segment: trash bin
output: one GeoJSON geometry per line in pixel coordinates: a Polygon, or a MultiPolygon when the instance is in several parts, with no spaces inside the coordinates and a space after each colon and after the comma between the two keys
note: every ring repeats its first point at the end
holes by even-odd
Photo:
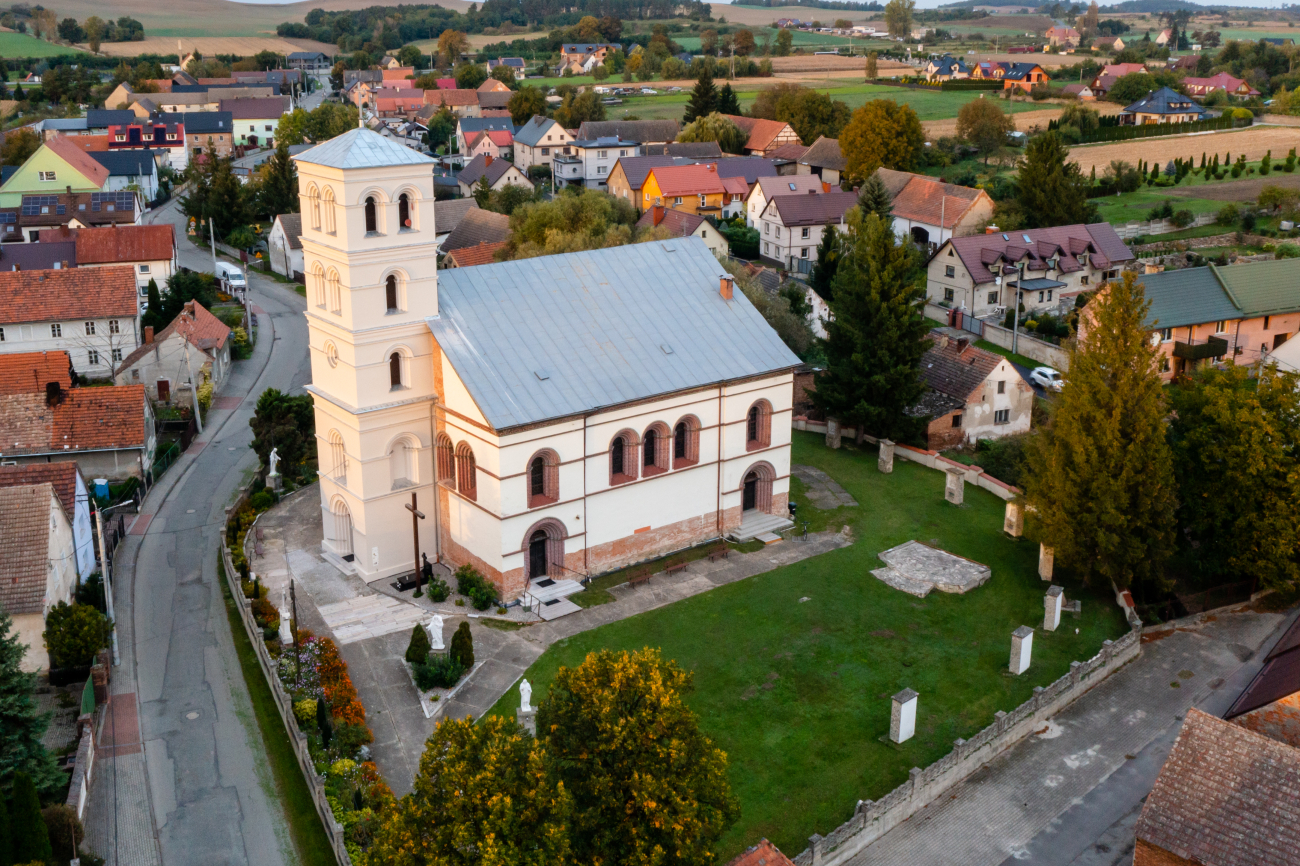
{"type": "Polygon", "coordinates": [[[94,495],[98,498],[106,500],[109,498],[110,494],[108,480],[103,478],[97,478],[93,480],[94,490],[94,495]]]}

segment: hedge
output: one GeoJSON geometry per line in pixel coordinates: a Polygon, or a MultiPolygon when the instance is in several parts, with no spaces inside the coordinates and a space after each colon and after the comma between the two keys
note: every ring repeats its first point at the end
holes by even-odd
{"type": "MultiPolygon", "coordinates": [[[[1236,123],[1231,117],[1221,117],[1212,119],[1178,124],[1156,124],[1101,127],[1097,129],[1083,132],[1079,144],[1128,140],[1214,130],[1235,129],[1236,123]]],[[[1249,126],[1250,122],[1243,122],[1241,126],[1249,126]]]]}

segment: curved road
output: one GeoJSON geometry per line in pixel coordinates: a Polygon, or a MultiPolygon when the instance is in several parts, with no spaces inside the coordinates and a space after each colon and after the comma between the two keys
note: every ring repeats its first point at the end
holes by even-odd
{"type": "MultiPolygon", "coordinates": [[[[100,741],[110,744],[96,779],[88,836],[91,847],[111,864],[291,864],[300,862],[291,843],[231,637],[216,565],[224,508],[257,466],[248,425],[258,395],[268,387],[297,392],[310,379],[304,299],[286,285],[250,274],[251,301],[260,328],[253,358],[238,364],[214,402],[205,431],[150,492],[126,542],[119,548],[115,588],[121,664],[114,672],[113,704],[100,741]]],[[[174,202],[149,216],[148,221],[174,224],[181,265],[210,273],[212,257],[192,245],[185,234],[185,221],[174,202]]]]}

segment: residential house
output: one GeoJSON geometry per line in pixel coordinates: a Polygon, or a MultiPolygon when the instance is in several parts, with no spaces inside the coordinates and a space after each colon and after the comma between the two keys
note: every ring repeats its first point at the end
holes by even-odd
{"type": "Polygon", "coordinates": [[[1153,40],[1158,47],[1167,47],[1174,36],[1171,29],[1163,29],[1153,40]]]}
{"type": "Polygon", "coordinates": [[[495,212],[483,210],[476,207],[467,211],[461,218],[457,225],[439,245],[439,253],[447,253],[484,244],[496,244],[508,241],[510,236],[509,217],[495,212]]]}
{"type": "Polygon", "coordinates": [[[63,227],[76,228],[140,224],[142,207],[138,192],[129,189],[112,192],[64,193],[52,195],[24,195],[18,208],[0,210],[0,223],[8,228],[16,222],[19,237],[32,241],[37,240],[41,232],[63,227]]]}
{"type": "Polygon", "coordinates": [[[70,237],[66,240],[54,242],[26,243],[21,242],[0,244],[0,269],[7,271],[49,270],[76,267],[76,246],[70,237]]]}
{"type": "Polygon", "coordinates": [[[1118,36],[1107,36],[1094,39],[1091,47],[1094,52],[1112,52],[1117,53],[1123,50],[1125,46],[1124,40],[1118,36]]]}
{"type": "Polygon", "coordinates": [[[395,65],[391,65],[381,70],[381,79],[387,87],[389,82],[398,82],[410,80],[415,74],[414,67],[395,65]]]}
{"type": "MultiPolygon", "coordinates": [[[[479,107],[479,117],[486,117],[497,116],[506,117],[510,116],[508,108],[513,93],[507,89],[501,90],[493,90],[481,88],[477,92],[479,107]]],[[[493,81],[494,84],[500,85],[500,82],[493,81]]]]}
{"type": "Polygon", "coordinates": [[[291,53],[286,57],[290,68],[313,72],[329,71],[333,65],[329,57],[320,51],[300,51],[291,53]]]}
{"type": "Polygon", "coordinates": [[[484,130],[472,134],[467,141],[467,147],[463,154],[467,158],[471,159],[480,155],[489,155],[496,159],[508,160],[512,154],[513,146],[513,135],[507,130],[484,130]]]}
{"type": "MultiPolygon", "coordinates": [[[[457,122],[456,137],[457,152],[463,154],[468,148],[468,140],[475,133],[488,130],[503,131],[511,132],[512,138],[516,140],[516,147],[518,137],[523,134],[528,124],[517,130],[510,118],[489,118],[460,116],[457,122]]],[[[436,106],[426,106],[426,111],[430,111],[429,118],[440,109],[436,106]]],[[[555,134],[559,140],[560,129],[557,124],[554,132],[547,134],[555,134]]],[[[526,165],[520,164],[521,169],[537,163],[530,162],[526,165]]],[[[571,141],[573,136],[568,136],[571,141]]]]}
{"type": "Polygon", "coordinates": [[[1157,336],[1162,356],[1161,369],[1165,379],[1193,372],[1196,368],[1226,358],[1245,364],[1268,360],[1270,354],[1300,330],[1300,260],[1286,259],[1216,267],[1186,268],[1141,276],[1149,303],[1148,322],[1157,336]]]}
{"type": "Polygon", "coordinates": [[[1004,86],[1004,90],[1019,89],[1029,93],[1035,86],[1049,84],[1050,78],[1046,71],[1037,63],[1027,62],[1012,63],[1009,69],[1005,70],[1002,79],[1004,86]]]}
{"type": "Polygon", "coordinates": [[[381,71],[376,69],[365,69],[363,70],[344,70],[343,75],[343,83],[345,91],[352,87],[356,82],[365,82],[370,83],[382,81],[384,77],[381,71]]]}
{"type": "Polygon", "coordinates": [[[381,70],[386,71],[401,68],[401,62],[394,56],[385,54],[380,60],[378,65],[381,70]]]}
{"type": "Polygon", "coordinates": [[[302,224],[300,212],[277,216],[267,238],[269,260],[273,271],[292,279],[299,279],[305,274],[302,243],[301,244],[302,224]]]}
{"type": "Polygon", "coordinates": [[[1064,94],[1071,95],[1081,101],[1096,101],[1096,95],[1087,84],[1079,83],[1070,83],[1061,88],[1064,94]]]}
{"type": "Polygon", "coordinates": [[[943,55],[942,57],[931,59],[921,69],[927,80],[933,82],[937,81],[941,82],[951,80],[966,79],[970,77],[970,70],[962,59],[954,58],[950,55],[943,55]]]}
{"type": "Polygon", "coordinates": [[[439,247],[462,220],[469,211],[478,208],[477,204],[472,197],[458,198],[435,201],[434,210],[434,218],[436,238],[439,247]]]}
{"type": "Polygon", "coordinates": [[[450,90],[424,90],[424,100],[426,105],[439,107],[445,106],[459,117],[481,117],[481,109],[478,92],[474,90],[466,90],[462,89],[450,90]]]}
{"type": "Polygon", "coordinates": [[[1076,49],[1080,43],[1080,34],[1075,28],[1062,24],[1057,24],[1047,30],[1045,36],[1050,46],[1059,49],[1076,49]]]}
{"type": "Polygon", "coordinates": [[[796,173],[800,175],[813,175],[832,185],[839,185],[846,161],[841,152],[838,140],[820,136],[817,140],[805,150],[804,154],[798,159],[796,173]]]}
{"type": "Polygon", "coordinates": [[[730,201],[730,195],[723,178],[718,175],[716,162],[702,165],[664,166],[651,169],[642,189],[642,209],[648,209],[656,204],[689,213],[720,217],[724,206],[730,201]]]}
{"type": "Polygon", "coordinates": [[[846,230],[845,213],[857,204],[857,194],[852,192],[827,192],[808,194],[777,195],[771,198],[758,219],[762,246],[760,256],[762,260],[793,272],[809,273],[816,258],[816,249],[827,226],[842,231],[846,230]]]}
{"type": "Polygon", "coordinates": [[[790,124],[778,121],[732,115],[724,115],[749,136],[744,146],[745,153],[758,156],[763,156],[785,145],[793,143],[801,143],[797,135],[790,124]]]}
{"type": "Polygon", "coordinates": [[[714,225],[700,215],[659,205],[651,205],[638,220],[636,224],[636,228],[659,228],[670,233],[674,237],[699,237],[705,244],[719,259],[729,254],[729,244],[714,225]]]}
{"type": "Polygon", "coordinates": [[[153,279],[159,287],[165,287],[167,280],[178,270],[177,255],[173,226],[169,222],[147,225],[114,225],[105,227],[59,228],[40,232],[39,240],[42,244],[71,241],[75,244],[77,268],[116,268],[127,265],[132,268],[140,297],[146,296],[148,283],[153,279]]]}
{"type": "Polygon", "coordinates": [[[1192,707],[1186,711],[1180,732],[1143,805],[1135,829],[1134,866],[1266,866],[1293,864],[1300,846],[1300,800],[1294,793],[1300,777],[1300,750],[1288,742],[1275,739],[1192,707]]]}
{"type": "Polygon", "coordinates": [[[918,403],[906,412],[911,416],[926,419],[927,449],[941,450],[980,440],[1027,432],[1030,428],[1035,391],[1007,357],[973,346],[973,335],[953,328],[938,328],[931,331],[932,346],[922,355],[919,374],[928,388],[918,403]]]}
{"type": "Polygon", "coordinates": [[[71,521],[74,545],[76,577],[85,581],[97,568],[94,538],[94,529],[91,517],[89,488],[75,461],[64,460],[46,463],[31,463],[24,465],[0,465],[0,488],[24,487],[39,484],[50,484],[71,521]]]}
{"type": "Polygon", "coordinates": [[[481,242],[473,246],[459,248],[448,252],[440,265],[440,269],[453,269],[493,263],[498,250],[503,249],[508,246],[508,241],[489,242],[481,242]]]}
{"type": "Polygon", "coordinates": [[[642,155],[655,155],[675,157],[681,157],[700,160],[716,160],[725,157],[717,142],[674,142],[664,145],[640,145],[639,150],[642,155]]]}
{"type": "Polygon", "coordinates": [[[19,206],[25,194],[56,194],[64,192],[101,192],[109,180],[109,171],[65,136],[58,136],[43,143],[0,187],[0,207],[9,208],[19,206]]]}
{"type": "Polygon", "coordinates": [[[1206,110],[1186,96],[1166,87],[1162,87],[1123,109],[1119,114],[1120,122],[1128,125],[1173,124],[1191,122],[1203,119],[1208,116],[1206,110]]]}
{"type": "Polygon", "coordinates": [[[379,91],[373,102],[374,111],[379,118],[413,118],[425,106],[424,92],[417,90],[407,90],[403,91],[379,91]]]}
{"type": "Polygon", "coordinates": [[[226,157],[231,154],[234,141],[234,121],[230,111],[211,111],[207,112],[190,112],[183,115],[184,145],[191,157],[203,154],[211,147],[219,157],[226,157]]]}
{"type": "Polygon", "coordinates": [[[980,61],[970,66],[970,78],[978,80],[1001,80],[1007,71],[1011,68],[1012,64],[1007,62],[987,61],[980,61]]]}
{"type": "Polygon", "coordinates": [[[230,329],[197,301],[188,301],[182,311],[161,331],[154,335],[151,327],[145,329],[144,342],[121,362],[114,376],[116,385],[143,385],[151,399],[161,402],[189,403],[194,397],[180,393],[182,383],[193,389],[206,381],[212,381],[214,391],[219,391],[228,375],[231,365],[230,329]]]}
{"type": "Polygon", "coordinates": [[[13,620],[15,638],[26,648],[19,666],[25,672],[39,672],[49,668],[49,658],[43,639],[46,615],[60,602],[72,603],[77,583],[76,552],[71,516],[62,504],[50,482],[0,488],[0,594],[0,606],[13,620]]]}
{"type": "Polygon", "coordinates": [[[150,94],[136,97],[128,107],[141,119],[157,113],[179,113],[226,110],[221,103],[250,99],[280,99],[287,103],[290,98],[278,96],[278,86],[266,85],[250,87],[219,87],[203,88],[196,91],[177,92],[164,94],[150,94]]]}
{"type": "Polygon", "coordinates": [[[495,158],[489,154],[481,154],[472,159],[457,175],[458,185],[463,196],[470,196],[485,177],[490,188],[498,191],[511,184],[532,189],[534,185],[524,173],[507,160],[495,158]]]}
{"type": "Polygon", "coordinates": [[[0,354],[60,351],[68,353],[72,364],[81,375],[93,378],[109,378],[117,364],[140,344],[138,291],[132,269],[124,265],[99,269],[81,267],[35,271],[0,271],[0,354]]]}
{"type": "Polygon", "coordinates": [[[109,175],[103,188],[105,192],[124,190],[137,191],[146,202],[152,202],[158,197],[159,188],[158,159],[150,149],[140,150],[90,151],[89,156],[108,170],[109,175]]]}
{"type": "Polygon", "coordinates": [[[166,116],[156,114],[148,118],[126,125],[113,125],[108,128],[107,143],[109,152],[149,151],[155,155],[164,155],[171,168],[181,172],[189,165],[189,152],[186,148],[183,115],[166,116]]]}
{"type": "Polygon", "coordinates": [[[590,140],[574,140],[566,149],[572,152],[552,155],[552,162],[556,184],[562,186],[584,186],[595,189],[605,189],[612,169],[619,159],[634,155],[637,151],[637,143],[613,137],[590,140]]]}
{"type": "Polygon", "coordinates": [[[1221,72],[1208,78],[1201,78],[1189,77],[1183,79],[1183,84],[1189,96],[1202,98],[1217,90],[1223,90],[1230,96],[1244,98],[1259,96],[1260,92],[1249,85],[1245,80],[1236,78],[1225,72],[1221,72]]]}
{"type": "Polygon", "coordinates": [[[1169,68],[1177,72],[1194,73],[1199,67],[1199,54],[1188,54],[1175,58],[1169,59],[1169,68]]]}
{"type": "Polygon", "coordinates": [[[85,122],[86,134],[93,135],[106,135],[109,126],[129,124],[135,122],[136,116],[132,110],[119,110],[97,109],[92,108],[85,111],[85,115],[81,120],[85,122]]]}
{"type": "Polygon", "coordinates": [[[496,79],[490,77],[475,88],[480,95],[486,93],[504,93],[508,94],[512,93],[510,87],[504,83],[496,79]]]}
{"type": "Polygon", "coordinates": [[[932,303],[963,309],[978,317],[1001,315],[1011,302],[1022,264],[1025,278],[1021,291],[1021,302],[1028,311],[1042,310],[1057,314],[1073,306],[1075,294],[1097,288],[1105,280],[1115,278],[1126,264],[1136,259],[1109,223],[1097,223],[1003,232],[990,225],[984,234],[952,238],[943,243],[927,265],[927,299],[932,303]]]}
{"type": "MultiPolygon", "coordinates": [[[[704,160],[665,156],[630,156],[618,160],[611,172],[607,184],[607,191],[632,203],[640,213],[645,209],[643,187],[651,169],[664,166],[701,164],[704,160]]],[[[729,157],[706,162],[716,164],[719,176],[723,178],[743,178],[751,192],[759,177],[776,176],[777,172],[772,160],[760,157],[729,157]]],[[[743,195],[741,203],[748,197],[743,195]]]]}
{"type": "Polygon", "coordinates": [[[1266,737],[1300,748],[1300,642],[1300,620],[1295,620],[1272,647],[1264,659],[1263,665],[1254,678],[1224,715],[1225,720],[1266,737]]]}
{"type": "Polygon", "coordinates": [[[614,120],[612,121],[587,121],[581,124],[577,130],[576,139],[587,140],[615,137],[626,141],[635,142],[644,147],[664,146],[675,141],[682,127],[677,120],[614,120]]]}
{"type": "Polygon", "coordinates": [[[766,158],[771,160],[778,176],[794,175],[799,173],[798,161],[807,153],[808,147],[799,143],[789,143],[767,153],[766,158]]]}
{"type": "Polygon", "coordinates": [[[285,97],[267,97],[269,98],[224,99],[220,102],[219,111],[230,112],[234,129],[235,143],[243,145],[273,147],[275,130],[282,116],[290,110],[289,100],[285,97]]]}
{"type": "Polygon", "coordinates": [[[1119,63],[1105,65],[1089,84],[1090,87],[1098,99],[1102,99],[1118,79],[1129,74],[1146,72],[1145,64],[1141,63],[1119,63]]]}
{"type": "Polygon", "coordinates": [[[746,224],[751,227],[756,226],[768,202],[776,195],[802,195],[829,192],[831,187],[818,176],[808,174],[801,175],[766,177],[758,178],[753,190],[749,194],[745,206],[746,224]]]}
{"type": "Polygon", "coordinates": [[[489,75],[499,66],[504,66],[512,71],[516,80],[523,80],[526,76],[526,67],[523,58],[517,57],[504,57],[497,59],[490,59],[486,62],[489,75]]]}
{"type": "Polygon", "coordinates": [[[516,165],[525,172],[534,166],[550,166],[555,155],[571,153],[574,136],[552,119],[544,116],[533,116],[513,133],[514,159],[516,165]]]}
{"type": "MultiPolygon", "coordinates": [[[[567,69],[572,69],[575,75],[587,74],[597,65],[602,65],[609,52],[621,50],[621,46],[610,43],[563,43],[561,47],[561,54],[560,61],[556,68],[558,74],[562,74],[567,69]]],[[[584,137],[580,132],[580,137],[584,137]]]]}
{"type": "Polygon", "coordinates": [[[875,172],[891,195],[894,232],[901,239],[908,239],[929,252],[951,238],[973,235],[993,217],[994,202],[984,190],[944,183],[933,177],[881,168],[875,172]]]}

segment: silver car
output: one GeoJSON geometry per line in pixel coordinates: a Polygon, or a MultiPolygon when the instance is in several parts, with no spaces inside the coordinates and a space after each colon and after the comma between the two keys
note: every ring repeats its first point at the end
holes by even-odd
{"type": "Polygon", "coordinates": [[[1032,370],[1029,377],[1032,383],[1040,386],[1046,390],[1054,391],[1058,392],[1062,389],[1064,381],[1062,375],[1057,371],[1049,367],[1038,367],[1032,370]]]}

